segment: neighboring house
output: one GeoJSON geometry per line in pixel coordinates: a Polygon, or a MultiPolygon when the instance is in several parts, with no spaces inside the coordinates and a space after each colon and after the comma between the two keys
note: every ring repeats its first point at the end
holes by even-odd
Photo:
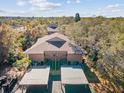
{"type": "Polygon", "coordinates": [[[47,28],[48,32],[48,34],[51,34],[59,31],[58,26],[55,24],[49,24],[47,28]]]}
{"type": "Polygon", "coordinates": [[[59,61],[60,60],[64,60],[66,59],[68,61],[78,61],[80,62],[82,57],[82,53],[83,55],[81,48],[71,41],[65,36],[59,33],[53,33],[53,34],[42,37],[44,38],[39,38],[37,42],[30,48],[25,51],[26,54],[28,54],[30,59],[36,61],[43,61],[51,59],[49,60],[55,60],[59,61]]]}
{"type": "Polygon", "coordinates": [[[27,30],[28,29],[24,26],[12,26],[13,29],[17,31],[22,31],[23,32],[27,30]]]}

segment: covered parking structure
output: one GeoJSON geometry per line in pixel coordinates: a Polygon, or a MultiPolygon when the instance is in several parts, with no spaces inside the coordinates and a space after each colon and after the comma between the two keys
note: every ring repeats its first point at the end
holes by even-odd
{"type": "Polygon", "coordinates": [[[50,67],[44,67],[46,66],[42,67],[37,68],[39,67],[36,68],[33,68],[25,74],[21,81],[20,81],[19,85],[22,86],[22,93],[24,93],[24,88],[26,88],[26,89],[31,86],[35,86],[33,87],[38,86],[42,86],[40,87],[45,86],[46,86],[46,89],[48,87],[48,83],[49,77],[50,67]]]}
{"type": "Polygon", "coordinates": [[[89,88],[88,85],[89,83],[81,67],[82,66],[77,66],[69,67],[63,66],[65,67],[61,67],[61,79],[62,89],[64,93],[91,93],[89,88]]]}

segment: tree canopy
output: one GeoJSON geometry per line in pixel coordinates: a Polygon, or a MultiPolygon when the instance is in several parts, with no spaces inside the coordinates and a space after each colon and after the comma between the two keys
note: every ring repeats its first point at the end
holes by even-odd
{"type": "Polygon", "coordinates": [[[80,15],[81,14],[77,13],[75,15],[75,22],[76,22],[80,21],[81,17],[80,19],[80,15]]]}
{"type": "Polygon", "coordinates": [[[77,13],[75,17],[50,17],[46,18],[40,17],[33,18],[29,17],[25,18],[18,17],[20,18],[8,18],[0,17],[0,20],[2,20],[0,24],[0,62],[1,64],[6,60],[11,64],[18,67],[19,69],[25,65],[23,63],[28,62],[26,61],[30,62],[27,56],[23,56],[23,52],[28,48],[32,46],[37,40],[38,38],[43,37],[43,36],[48,34],[47,31],[47,26],[52,23],[53,24],[57,24],[61,33],[67,36],[76,43],[82,48],[86,50],[87,54],[86,55],[87,60],[87,64],[91,69],[95,69],[95,71],[97,75],[101,80],[102,90],[100,87],[98,93],[105,91],[105,93],[114,93],[112,92],[118,93],[122,93],[120,92],[124,90],[124,18],[120,17],[116,18],[106,18],[101,16],[92,18],[93,17],[81,18],[80,17],[79,13],[77,13]],[[23,31],[17,31],[19,30],[12,27],[19,27],[19,25],[27,29],[23,31]],[[105,84],[102,80],[106,81],[106,80],[110,83],[105,84]]]}

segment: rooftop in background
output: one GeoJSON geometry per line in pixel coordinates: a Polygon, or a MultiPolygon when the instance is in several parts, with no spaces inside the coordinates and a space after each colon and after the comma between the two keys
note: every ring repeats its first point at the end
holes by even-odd
{"type": "Polygon", "coordinates": [[[53,29],[56,29],[58,26],[55,24],[50,24],[47,26],[53,29]]]}
{"type": "Polygon", "coordinates": [[[55,24],[49,24],[47,28],[48,32],[48,34],[51,34],[59,31],[58,26],[55,24]]]}
{"type": "Polygon", "coordinates": [[[18,25],[15,25],[11,26],[11,28],[17,31],[22,31],[23,32],[27,30],[27,27],[25,26],[18,25]]]}

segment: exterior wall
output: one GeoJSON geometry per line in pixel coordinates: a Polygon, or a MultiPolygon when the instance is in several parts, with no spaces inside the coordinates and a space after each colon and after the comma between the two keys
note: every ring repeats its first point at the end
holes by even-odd
{"type": "Polygon", "coordinates": [[[67,52],[63,51],[45,51],[45,59],[56,60],[67,59],[67,52]]]}
{"type": "Polygon", "coordinates": [[[37,61],[44,61],[44,54],[29,54],[29,58],[32,60],[37,61]]]}
{"type": "Polygon", "coordinates": [[[66,52],[58,52],[57,55],[56,55],[56,51],[54,55],[54,52],[47,51],[49,52],[45,52],[45,56],[44,58],[44,54],[29,54],[29,58],[32,60],[37,61],[44,61],[44,59],[48,59],[55,60],[55,56],[56,56],[56,61],[57,60],[59,60],[67,58],[68,61],[77,61],[81,62],[82,56],[83,55],[72,54],[68,54],[67,56],[66,52]]]}
{"type": "Polygon", "coordinates": [[[70,61],[77,61],[81,62],[82,56],[83,55],[72,54],[68,54],[67,56],[67,60],[70,61]]]}

